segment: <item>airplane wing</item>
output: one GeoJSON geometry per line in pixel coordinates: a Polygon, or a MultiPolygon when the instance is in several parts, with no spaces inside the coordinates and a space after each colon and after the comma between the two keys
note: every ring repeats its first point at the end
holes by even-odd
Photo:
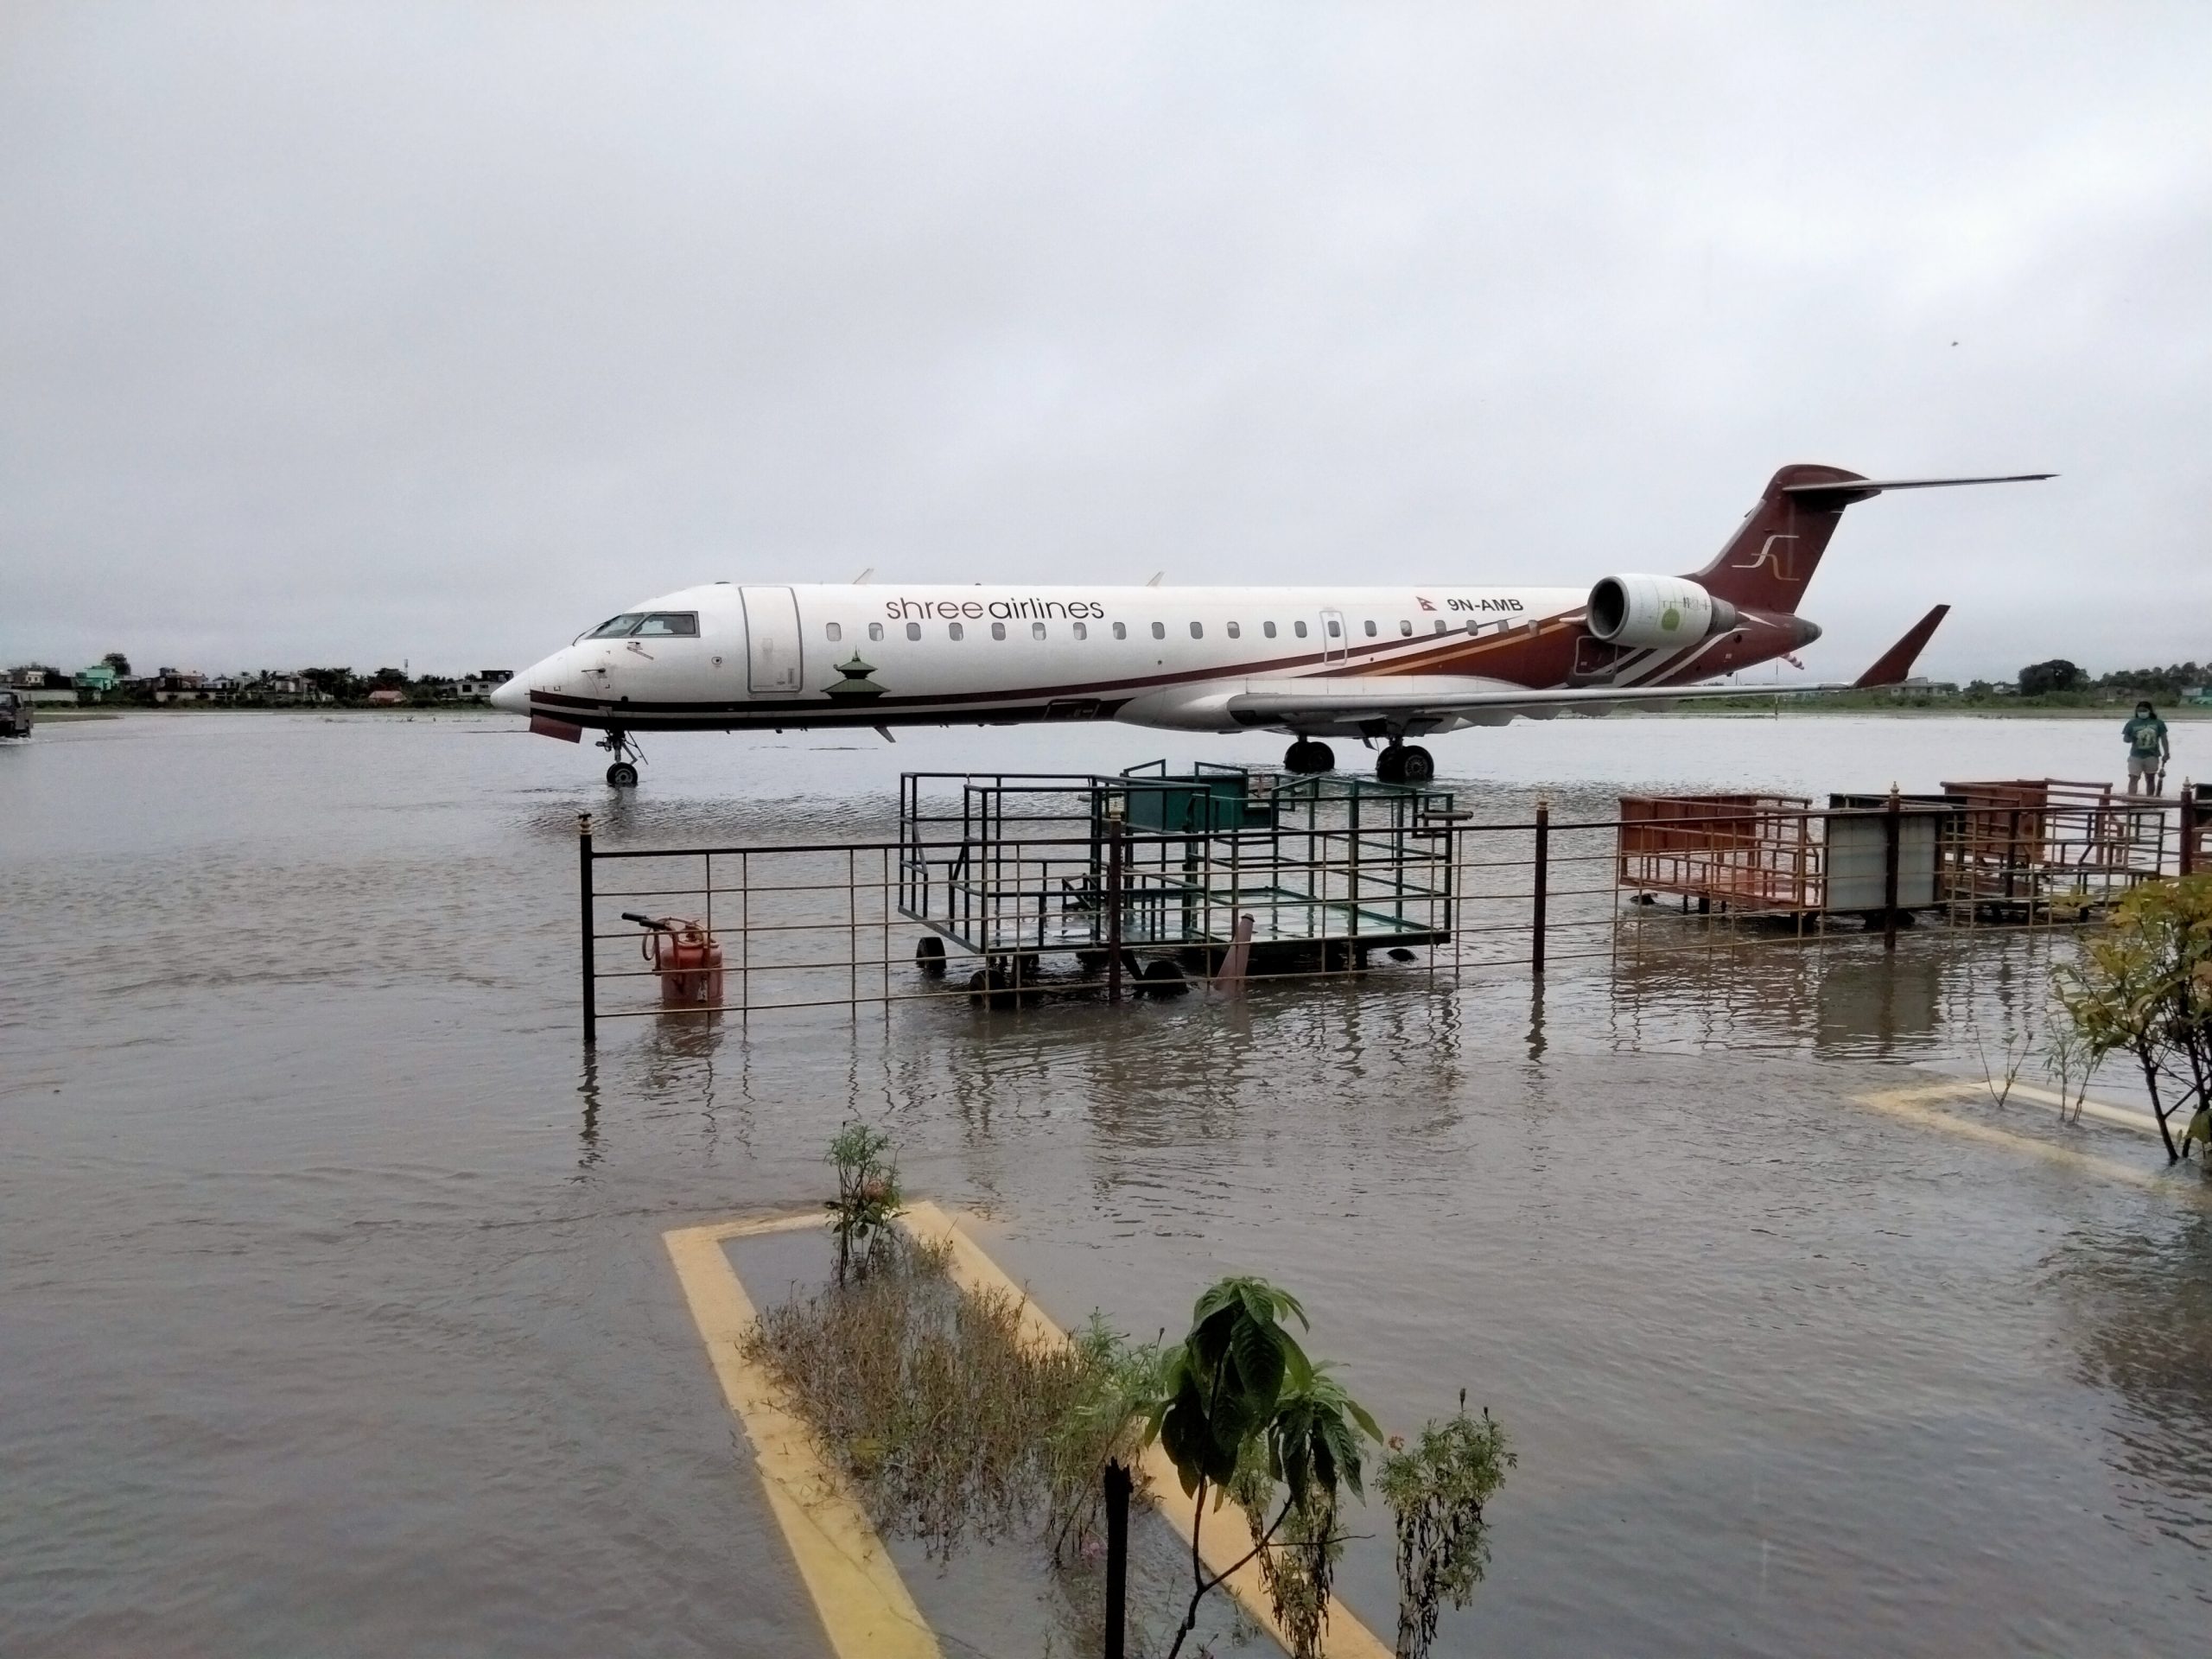
{"type": "Polygon", "coordinates": [[[1509,688],[1359,694],[1348,690],[1315,690],[1313,680],[1284,682],[1284,690],[1249,691],[1229,698],[1228,711],[1242,723],[1263,725],[1275,720],[1332,718],[1353,722],[1364,716],[1468,713],[1493,709],[1528,714],[1541,709],[1566,710],[1586,706],[1670,702],[1688,699],[1756,696],[1775,692],[1799,693],[1849,690],[1850,682],[1796,683],[1775,685],[1738,684],[1530,689],[1509,688]]]}
{"type": "Polygon", "coordinates": [[[1843,690],[1900,684],[1950,607],[1937,605],[1856,681],[1779,683],[1771,686],[1718,683],[1620,687],[1532,688],[1481,686],[1463,690],[1433,688],[1396,693],[1378,679],[1285,680],[1281,688],[1247,691],[1227,699],[1228,713],[1241,724],[1262,726],[1302,720],[1356,722],[1364,718],[1414,717],[1495,711],[1533,715],[1596,706],[1672,703],[1678,701],[1843,690]]]}

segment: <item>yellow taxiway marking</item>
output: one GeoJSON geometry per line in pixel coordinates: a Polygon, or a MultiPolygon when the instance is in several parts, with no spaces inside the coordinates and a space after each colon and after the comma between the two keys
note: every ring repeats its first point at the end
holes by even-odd
{"type": "MultiPolygon", "coordinates": [[[[842,1658],[943,1659],[939,1647],[847,1481],[827,1463],[773,1376],[743,1356],[742,1338],[758,1316],[722,1247],[731,1239],[823,1225],[823,1214],[809,1213],[673,1230],[663,1236],[724,1394],[754,1449],[764,1486],[835,1652],[842,1658]]],[[[953,1281],[971,1292],[1002,1292],[1015,1300],[1022,1332],[1039,1343],[1065,1344],[1070,1338],[938,1205],[920,1202],[902,1213],[901,1224],[918,1238],[948,1243],[953,1281]]],[[[1145,1452],[1141,1467],[1158,1509],[1187,1538],[1196,1523],[1196,1510],[1164,1453],[1155,1445],[1145,1452]]],[[[1333,1605],[1322,1651],[1326,1659],[1389,1659],[1390,1650],[1338,1600],[1333,1605]]],[[[1211,1573],[1220,1573],[1245,1554],[1249,1540],[1241,1513],[1224,1507],[1201,1534],[1201,1557],[1211,1573]]],[[[1245,1613],[1287,1649],[1255,1567],[1248,1565],[1224,1583],[1245,1613]]]]}
{"type": "Polygon", "coordinates": [[[848,1484],[824,1459],[772,1376],[742,1354],[741,1340],[758,1316],[723,1249],[729,1238],[823,1225],[824,1217],[816,1214],[674,1230],[663,1236],[718,1380],[754,1450],[763,1486],[838,1659],[942,1659],[942,1650],[848,1484]]]}
{"type": "MultiPolygon", "coordinates": [[[[1991,1145],[1999,1145],[2045,1161],[2145,1187],[2203,1199],[2212,1188],[2177,1185],[2167,1168],[2150,1169],[2084,1152],[1931,1108],[1929,1103],[1988,1093],[1985,1084],[1973,1082],[1947,1082],[1856,1096],[1859,1103],[1895,1116],[1991,1145]]],[[[2103,1109],[2118,1116],[2139,1119],[2155,1131],[2155,1125],[2146,1114],[2131,1114],[2115,1107],[2103,1109]]]]}
{"type": "MultiPolygon", "coordinates": [[[[911,1206],[900,1219],[918,1238],[948,1243],[951,1252],[950,1271],[957,1284],[977,1293],[1002,1292],[1015,1300],[1023,1332],[1039,1341],[1063,1344],[1070,1338],[938,1205],[922,1202],[911,1206]]],[[[1146,1450],[1141,1464],[1156,1507],[1186,1539],[1198,1521],[1196,1505],[1183,1491],[1173,1466],[1156,1443],[1146,1450]]],[[[1321,1652],[1329,1659],[1390,1659],[1391,1651],[1338,1599],[1333,1599],[1321,1652]]],[[[1241,1511],[1225,1506],[1210,1514],[1211,1525],[1199,1532],[1201,1557],[1211,1574],[1223,1572],[1249,1550],[1249,1535],[1241,1511]]],[[[1224,1585],[1248,1615],[1287,1649],[1288,1644],[1273,1613],[1255,1566],[1248,1565],[1229,1576],[1224,1585]]]]}

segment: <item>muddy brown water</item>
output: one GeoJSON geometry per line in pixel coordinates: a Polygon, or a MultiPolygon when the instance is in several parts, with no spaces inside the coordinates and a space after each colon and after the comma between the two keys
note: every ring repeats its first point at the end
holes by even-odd
{"type": "MultiPolygon", "coordinates": [[[[986,1246],[1065,1323],[1097,1308],[1138,1333],[1179,1325],[1198,1288],[1224,1269],[1264,1270],[1305,1297],[1319,1352],[1393,1427],[1447,1411],[1461,1386],[1505,1420],[1522,1459],[1497,1507],[1496,1561],[1475,1609],[1446,1618],[1446,1651],[1519,1654],[2197,1653],[2212,1606],[2212,1212],[2193,1173],[2143,1188],[1868,1110],[1853,1096],[1973,1067],[2035,997],[2047,944],[1911,935],[1892,961],[1856,941],[1728,956],[1719,969],[1604,960],[1456,987],[1418,975],[1118,1011],[1079,1004],[989,1015],[950,1004],[717,1027],[620,1024],[586,1057],[573,1002],[574,812],[593,808],[612,843],[880,833],[899,766],[1116,766],[1158,754],[1272,758],[1257,740],[1176,745],[1125,731],[913,734],[899,743],[664,738],[635,800],[611,805],[588,753],[522,737],[504,721],[207,715],[51,726],[0,758],[0,1653],[819,1654],[819,1634],[707,1367],[659,1242],[669,1226],[817,1201],[827,1136],[856,1110],[897,1135],[910,1188],[976,1211],[986,1246]]],[[[1727,785],[1823,792],[1972,775],[2112,776],[2117,739],[2099,722],[1854,720],[1565,722],[1447,739],[1439,759],[1489,799],[1604,804],[1608,788],[1727,785]]],[[[960,1652],[1036,1652],[1018,1585],[963,1590],[957,1566],[921,1599],[960,1613],[960,1652]]],[[[1961,1103],[2011,1132],[2156,1169],[2156,1147],[2120,1131],[1961,1103]]],[[[1356,1544],[1340,1580],[1346,1602],[1387,1636],[1394,1605],[1384,1540],[1356,1544]]]]}

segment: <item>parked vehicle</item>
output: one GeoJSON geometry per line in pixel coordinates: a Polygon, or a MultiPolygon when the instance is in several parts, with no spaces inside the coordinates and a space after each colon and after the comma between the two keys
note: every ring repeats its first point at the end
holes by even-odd
{"type": "Polygon", "coordinates": [[[0,686],[0,739],[23,739],[30,736],[33,722],[32,706],[29,699],[13,689],[0,686]]]}

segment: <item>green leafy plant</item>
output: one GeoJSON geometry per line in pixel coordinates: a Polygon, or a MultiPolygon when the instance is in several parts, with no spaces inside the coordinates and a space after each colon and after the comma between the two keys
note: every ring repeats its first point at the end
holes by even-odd
{"type": "Polygon", "coordinates": [[[1508,1447],[1503,1428],[1484,1409],[1478,1417],[1468,1415],[1463,1389],[1456,1415],[1441,1422],[1431,1421],[1410,1449],[1396,1436],[1382,1465],[1377,1488],[1395,1513],[1400,1603],[1395,1648],[1396,1659],[1426,1659],[1433,1643],[1442,1602],[1464,1609],[1483,1577],[1489,1561],[1487,1504],[1518,1459],[1508,1447]]]}
{"type": "Polygon", "coordinates": [[[1163,1357],[1160,1393],[1147,1416],[1147,1438],[1155,1437],[1196,1506],[1192,1545],[1192,1592],[1168,1654],[1173,1659],[1195,1625],[1204,1598],[1255,1557],[1280,1612],[1287,1605],[1316,1635],[1325,1624],[1339,1488],[1361,1495],[1361,1437],[1382,1440],[1372,1417],[1308,1358],[1283,1322],[1287,1317],[1311,1329],[1295,1298],[1258,1278],[1238,1276],[1221,1280],[1197,1300],[1189,1334],[1163,1357]],[[1233,1492],[1252,1522],[1252,1549],[1221,1573],[1207,1573],[1199,1541],[1211,1497],[1214,1509],[1233,1492]],[[1296,1547],[1280,1536],[1295,1513],[1305,1541],[1296,1547]]]}
{"type": "Polygon", "coordinates": [[[852,1273],[864,1274],[888,1238],[890,1225],[901,1209],[899,1178],[891,1141],[887,1134],[856,1120],[845,1125],[831,1141],[826,1157],[836,1173],[837,1196],[825,1202],[836,1245],[836,1278],[842,1286],[852,1273]]]}
{"type": "Polygon", "coordinates": [[[2092,1067],[2109,1054],[2124,1052],[2134,1058],[2146,1086],[2170,1162],[2180,1160],[2169,1122],[2173,1113],[2212,1103],[2212,874],[2140,885],[2118,901],[2106,927],[2084,940],[2075,959],[2054,969],[2055,992],[2085,1051],[2085,1063],[2092,1067]]]}
{"type": "Polygon", "coordinates": [[[1068,1566],[1100,1538],[1103,1503],[1102,1471],[1109,1461],[1133,1471],[1144,1442],[1147,1411],[1162,1393],[1165,1360],[1160,1343],[1135,1344],[1110,1328],[1095,1309],[1087,1325],[1073,1338],[1077,1381],[1051,1433],[1046,1455],[1049,1525],[1054,1564],[1068,1566]]]}

